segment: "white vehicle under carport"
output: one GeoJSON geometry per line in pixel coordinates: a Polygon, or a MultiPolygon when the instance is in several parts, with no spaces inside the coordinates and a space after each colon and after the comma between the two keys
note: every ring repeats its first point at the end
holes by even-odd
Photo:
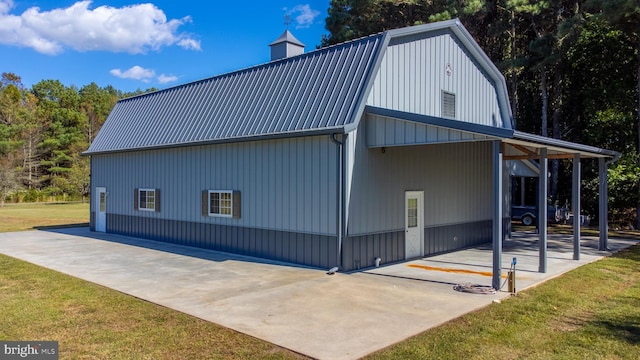
{"type": "MultiPolygon", "coordinates": [[[[517,206],[515,205],[511,207],[512,220],[519,220],[523,225],[527,226],[536,225],[538,210],[535,206],[517,206]]],[[[566,223],[570,219],[571,215],[568,209],[563,207],[548,206],[547,211],[547,220],[551,223],[566,223]]]]}

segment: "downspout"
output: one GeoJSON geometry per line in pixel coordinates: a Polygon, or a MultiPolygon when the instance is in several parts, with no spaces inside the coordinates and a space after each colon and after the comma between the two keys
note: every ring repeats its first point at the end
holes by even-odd
{"type": "MultiPolygon", "coordinates": [[[[93,181],[92,173],[94,168],[93,161],[94,160],[93,156],[89,156],[90,165],[89,182],[90,182],[89,187],[89,204],[90,208],[89,212],[90,218],[90,226],[89,226],[91,231],[95,231],[95,219],[97,215],[95,212],[94,196],[93,181]],[[92,211],[94,212],[93,219],[92,218],[92,211]]],[[[106,233],[106,229],[105,227],[105,231],[106,233]]]]}
{"type": "Polygon", "coordinates": [[[336,266],[340,269],[342,269],[342,245],[344,233],[343,225],[344,223],[344,169],[345,164],[344,157],[344,144],[348,134],[343,134],[342,142],[336,138],[337,133],[332,133],[328,136],[332,142],[338,146],[336,154],[337,178],[336,180],[338,189],[336,196],[336,225],[337,247],[337,262],[336,266]]]}

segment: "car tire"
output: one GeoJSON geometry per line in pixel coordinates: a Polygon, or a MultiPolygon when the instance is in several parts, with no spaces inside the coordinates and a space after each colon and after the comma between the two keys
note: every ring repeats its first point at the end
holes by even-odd
{"type": "Polygon", "coordinates": [[[533,225],[534,221],[532,216],[528,215],[524,215],[521,220],[522,224],[526,226],[530,226],[533,225]]]}

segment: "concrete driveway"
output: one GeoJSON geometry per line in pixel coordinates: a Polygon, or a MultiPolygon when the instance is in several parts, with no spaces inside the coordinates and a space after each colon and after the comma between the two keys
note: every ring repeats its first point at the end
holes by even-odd
{"type": "MultiPolygon", "coordinates": [[[[0,253],[14,257],[114,289],[233,329],[315,358],[324,359],[355,359],[395,343],[509,295],[504,291],[490,296],[456,292],[452,288],[455,283],[469,282],[490,286],[491,256],[491,247],[480,247],[439,256],[347,274],[326,275],[324,271],[218,252],[108,234],[92,233],[86,227],[52,231],[34,231],[0,234],[0,253]]],[[[537,274],[537,247],[532,243],[531,234],[524,234],[519,238],[505,242],[504,267],[508,269],[512,256],[519,256],[518,289],[534,285],[609,254],[591,249],[598,240],[584,239],[582,260],[573,262],[570,237],[557,237],[550,240],[548,274],[537,274]]],[[[636,242],[611,239],[610,246],[614,251],[636,242]]]]}

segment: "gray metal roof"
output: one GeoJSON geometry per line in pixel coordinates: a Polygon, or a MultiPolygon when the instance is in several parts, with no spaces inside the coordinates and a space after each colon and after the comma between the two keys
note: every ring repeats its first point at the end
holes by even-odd
{"type": "Polygon", "coordinates": [[[148,94],[122,100],[117,103],[95,139],[85,154],[179,146],[191,144],[233,141],[255,138],[302,135],[307,133],[330,132],[342,132],[345,125],[356,121],[363,91],[375,64],[375,59],[382,43],[383,33],[273,62],[148,94]]]}
{"type": "MultiPolygon", "coordinates": [[[[392,39],[445,29],[451,30],[494,81],[503,118],[512,119],[505,79],[460,22],[455,19],[447,21],[393,30],[292,57],[148,94],[121,100],[116,105],[90,147],[84,154],[93,154],[280,137],[288,137],[337,132],[349,132],[357,127],[361,115],[365,110],[366,98],[387,46],[392,39]]],[[[501,138],[506,142],[536,147],[542,146],[562,152],[578,152],[587,157],[619,157],[616,152],[524,133],[507,129],[460,124],[443,119],[396,112],[388,114],[389,110],[369,107],[367,111],[408,118],[413,121],[466,130],[501,138]]],[[[287,37],[287,30],[282,36],[287,37]]]]}

